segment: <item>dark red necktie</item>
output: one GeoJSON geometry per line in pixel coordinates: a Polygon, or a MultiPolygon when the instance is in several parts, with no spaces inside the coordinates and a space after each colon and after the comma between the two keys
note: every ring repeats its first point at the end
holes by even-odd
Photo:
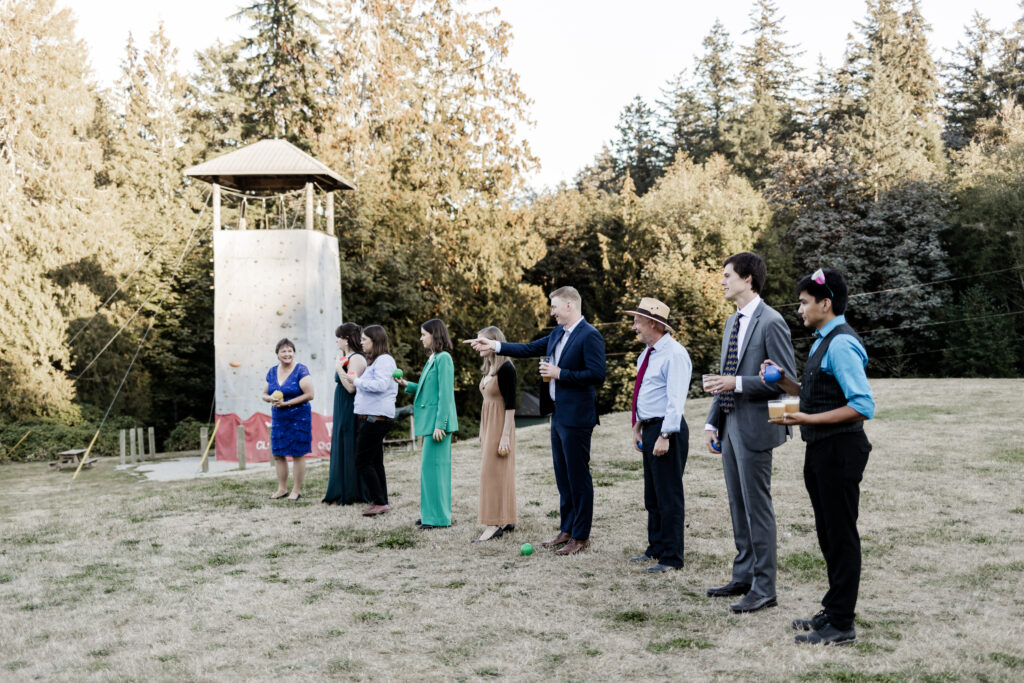
{"type": "Polygon", "coordinates": [[[635,425],[637,421],[637,403],[639,390],[647,368],[650,357],[654,351],[653,347],[648,347],[647,353],[644,358],[639,368],[634,387],[632,399],[632,424],[635,425]]]}

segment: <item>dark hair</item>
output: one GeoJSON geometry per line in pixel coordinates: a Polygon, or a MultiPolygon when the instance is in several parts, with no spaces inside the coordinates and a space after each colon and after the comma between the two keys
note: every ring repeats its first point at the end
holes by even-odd
{"type": "Polygon", "coordinates": [[[378,325],[370,325],[362,330],[362,335],[370,339],[372,343],[371,351],[367,360],[368,364],[372,364],[378,357],[390,353],[388,335],[382,326],[378,325]]]}
{"type": "Polygon", "coordinates": [[[766,266],[764,261],[758,254],[751,252],[742,252],[728,257],[723,264],[723,268],[732,263],[735,272],[741,278],[751,277],[751,286],[754,292],[760,293],[766,280],[766,266]]]}
{"type": "Polygon", "coordinates": [[[275,355],[280,351],[282,347],[290,346],[294,353],[295,349],[295,345],[289,338],[283,338],[278,341],[275,347],[275,355]]]}
{"type": "Polygon", "coordinates": [[[361,343],[362,327],[357,324],[349,322],[343,324],[336,328],[335,334],[337,338],[345,339],[348,345],[351,350],[357,352],[361,351],[361,343]]]}
{"type": "Polygon", "coordinates": [[[814,282],[811,276],[806,276],[800,280],[796,287],[798,297],[802,292],[806,292],[818,302],[826,298],[831,299],[833,312],[837,315],[844,315],[848,301],[848,288],[844,278],[838,271],[828,268],[822,268],[826,281],[824,285],[814,282]]]}
{"type": "Polygon", "coordinates": [[[422,324],[420,327],[432,336],[432,352],[437,353],[444,351],[453,352],[453,346],[447,329],[444,323],[438,319],[431,319],[422,324]]]}

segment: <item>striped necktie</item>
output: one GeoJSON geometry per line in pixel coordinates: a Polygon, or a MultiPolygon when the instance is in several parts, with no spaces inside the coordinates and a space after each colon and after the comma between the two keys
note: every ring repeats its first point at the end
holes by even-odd
{"type": "MultiPolygon", "coordinates": [[[[738,336],[740,328],[740,321],[743,315],[738,313],[730,334],[725,365],[722,374],[729,376],[735,376],[737,371],[738,363],[738,336]]],[[[735,409],[735,395],[733,391],[724,391],[718,395],[719,407],[724,414],[729,414],[735,409]]]]}

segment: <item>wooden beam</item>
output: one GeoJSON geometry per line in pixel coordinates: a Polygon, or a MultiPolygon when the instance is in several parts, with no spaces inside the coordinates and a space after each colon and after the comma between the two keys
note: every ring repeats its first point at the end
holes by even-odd
{"type": "Polygon", "coordinates": [[[221,229],[221,199],[220,186],[217,184],[213,184],[212,197],[213,207],[212,205],[213,215],[213,228],[215,231],[221,229]]]}
{"type": "Polygon", "coordinates": [[[328,234],[335,235],[334,216],[334,192],[329,190],[326,194],[325,229],[328,234]]]}
{"type": "Polygon", "coordinates": [[[305,186],[305,230],[314,230],[314,194],[313,183],[307,182],[305,186]]]}

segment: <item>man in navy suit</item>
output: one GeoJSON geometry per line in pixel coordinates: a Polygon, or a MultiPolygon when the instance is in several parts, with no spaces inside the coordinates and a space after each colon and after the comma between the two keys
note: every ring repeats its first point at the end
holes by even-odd
{"type": "Polygon", "coordinates": [[[504,343],[482,338],[467,340],[477,351],[492,349],[495,354],[518,358],[549,356],[552,362],[540,362],[540,373],[546,383],[547,396],[542,396],[542,413],[551,412],[551,438],[554,469],[560,497],[560,532],[552,539],[541,544],[545,547],[558,548],[556,555],[573,555],[589,547],[593,511],[594,491],[589,467],[592,430],[598,422],[595,389],[603,383],[606,373],[605,345],[602,335],[581,316],[581,296],[575,288],[566,285],[550,293],[551,313],[558,324],[549,335],[528,343],[504,343]]]}

